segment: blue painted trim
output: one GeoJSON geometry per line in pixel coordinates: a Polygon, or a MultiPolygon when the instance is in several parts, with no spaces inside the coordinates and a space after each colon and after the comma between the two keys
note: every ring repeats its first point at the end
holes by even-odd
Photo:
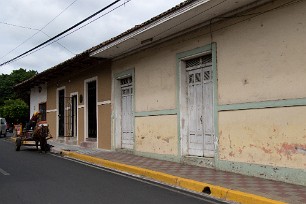
{"type": "Polygon", "coordinates": [[[279,181],[288,182],[301,185],[306,186],[306,170],[302,169],[297,169],[275,166],[264,165],[252,163],[248,163],[236,162],[224,160],[220,160],[219,159],[218,164],[219,162],[218,169],[222,170],[227,171],[231,170],[232,172],[244,174],[251,176],[259,177],[267,179],[271,179],[279,181]]]}
{"type": "Polygon", "coordinates": [[[239,110],[258,109],[270,108],[283,107],[303,106],[306,106],[306,98],[302,98],[298,99],[287,99],[281,100],[267,101],[259,102],[241,103],[237,104],[219,105],[218,107],[218,111],[228,111],[239,110]]]}
{"type": "Polygon", "coordinates": [[[134,115],[136,117],[143,117],[152,116],[167,115],[176,115],[178,111],[176,110],[178,109],[171,109],[167,110],[163,110],[155,111],[139,112],[135,112],[134,115]]]}

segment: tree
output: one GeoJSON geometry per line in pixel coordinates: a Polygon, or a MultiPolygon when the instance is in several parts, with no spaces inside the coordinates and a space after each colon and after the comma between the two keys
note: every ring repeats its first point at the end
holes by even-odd
{"type": "Polygon", "coordinates": [[[14,91],[14,86],[21,82],[30,78],[37,74],[37,71],[32,70],[28,71],[24,69],[20,68],[19,70],[14,70],[10,75],[4,74],[0,74],[0,115],[5,118],[10,123],[17,123],[24,122],[28,118],[29,112],[29,107],[26,102],[21,99],[25,99],[29,104],[29,93],[24,92],[17,95],[14,91]]]}
{"type": "MultiPolygon", "coordinates": [[[[16,99],[20,97],[14,92],[13,87],[19,83],[32,77],[37,74],[37,71],[32,70],[28,71],[22,68],[18,69],[20,70],[16,70],[12,71],[12,73],[8,75],[6,74],[1,74],[0,77],[0,106],[3,105],[5,100],[14,99],[16,99]]],[[[26,94],[27,93],[23,93],[21,97],[24,97],[26,94]]]]}
{"type": "Polygon", "coordinates": [[[20,123],[25,121],[27,117],[28,113],[29,107],[23,100],[19,99],[12,99],[4,101],[4,105],[0,107],[0,113],[2,117],[6,118],[6,120],[10,123],[20,123]]]}

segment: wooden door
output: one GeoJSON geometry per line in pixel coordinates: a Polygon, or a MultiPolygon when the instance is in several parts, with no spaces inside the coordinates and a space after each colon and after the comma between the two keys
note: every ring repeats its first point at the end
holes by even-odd
{"type": "Polygon", "coordinates": [[[122,135],[121,142],[121,147],[125,149],[133,149],[134,141],[134,123],[133,116],[134,118],[133,111],[133,94],[132,77],[127,77],[129,78],[122,79],[121,82],[121,121],[121,130],[122,128],[121,135],[122,135]]]}
{"type": "Polygon", "coordinates": [[[188,117],[189,121],[188,146],[188,151],[189,155],[210,157],[214,157],[214,134],[213,111],[213,89],[212,72],[211,55],[206,56],[193,59],[186,61],[186,66],[188,79],[188,117]]]}
{"type": "Polygon", "coordinates": [[[87,84],[88,90],[87,101],[88,101],[87,105],[87,109],[88,129],[88,137],[91,138],[96,138],[97,136],[97,117],[96,108],[97,104],[96,95],[96,81],[92,81],[87,84]]]}

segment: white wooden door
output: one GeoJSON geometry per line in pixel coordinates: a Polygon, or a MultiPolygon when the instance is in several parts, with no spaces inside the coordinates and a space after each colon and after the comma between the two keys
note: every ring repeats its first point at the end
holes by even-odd
{"type": "Polygon", "coordinates": [[[188,151],[189,155],[210,157],[214,157],[214,134],[213,111],[213,90],[212,71],[211,56],[210,55],[198,58],[186,61],[186,67],[188,75],[188,108],[189,126],[188,151]]]}
{"type": "Polygon", "coordinates": [[[121,147],[125,149],[133,149],[134,141],[134,133],[133,112],[133,94],[132,77],[130,77],[121,80],[121,115],[122,113],[121,122],[121,130],[122,128],[121,135],[122,135],[121,142],[121,147]]]}

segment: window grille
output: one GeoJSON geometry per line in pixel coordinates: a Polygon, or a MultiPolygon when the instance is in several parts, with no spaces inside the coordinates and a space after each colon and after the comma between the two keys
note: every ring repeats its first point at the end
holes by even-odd
{"type": "Polygon", "coordinates": [[[205,67],[206,66],[210,66],[212,62],[212,55],[210,55],[212,54],[206,55],[199,57],[184,61],[186,62],[186,68],[190,68],[200,66],[200,65],[205,67]]]}

